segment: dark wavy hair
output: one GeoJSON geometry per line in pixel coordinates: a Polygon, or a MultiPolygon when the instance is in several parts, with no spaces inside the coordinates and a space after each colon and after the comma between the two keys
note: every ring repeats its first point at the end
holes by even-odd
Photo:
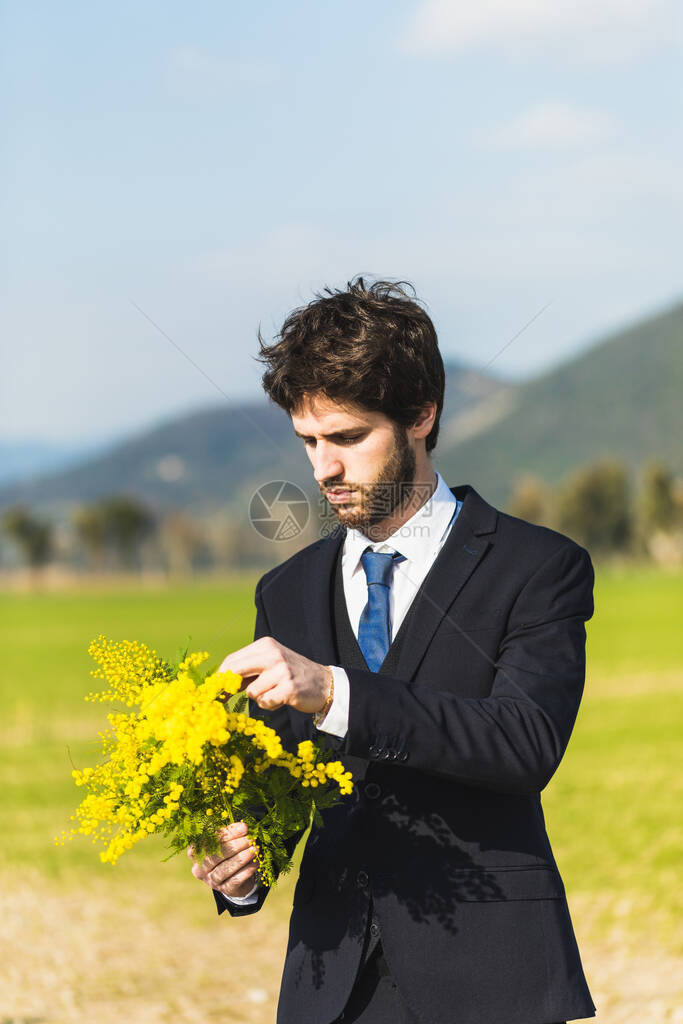
{"type": "Polygon", "coordinates": [[[267,366],[261,382],[270,399],[289,413],[297,413],[307,398],[320,393],[331,400],[353,404],[368,411],[380,411],[403,428],[412,425],[423,408],[432,402],[438,403],[434,424],[426,440],[426,451],[432,451],[436,444],[445,390],[445,373],[434,324],[416,298],[413,286],[408,282],[379,280],[368,286],[359,274],[347,284],[347,291],[325,288],[307,305],[296,309],[288,315],[274,343],[268,346],[258,330],[260,353],[256,358],[267,366]]]}

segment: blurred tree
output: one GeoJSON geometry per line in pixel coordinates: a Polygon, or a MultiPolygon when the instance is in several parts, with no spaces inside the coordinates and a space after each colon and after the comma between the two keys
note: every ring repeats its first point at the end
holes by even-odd
{"type": "Polygon", "coordinates": [[[135,498],[124,495],[115,495],[103,500],[99,505],[105,526],[107,539],[116,551],[120,564],[126,568],[135,568],[141,542],[152,532],[155,522],[149,510],[135,498]]]}
{"type": "Polygon", "coordinates": [[[21,550],[25,560],[32,569],[37,569],[45,565],[51,556],[52,550],[53,529],[51,524],[34,516],[26,506],[14,506],[5,510],[2,519],[2,524],[5,531],[21,550]]]}
{"type": "Polygon", "coordinates": [[[673,485],[672,492],[675,510],[676,524],[683,525],[683,477],[675,477],[673,485]]]}
{"type": "Polygon", "coordinates": [[[548,516],[549,497],[547,489],[541,480],[533,474],[524,474],[516,479],[511,498],[506,509],[511,515],[536,524],[547,524],[548,516]]]}
{"type": "Polygon", "coordinates": [[[73,514],[72,521],[77,538],[84,549],[91,568],[96,571],[101,571],[104,567],[107,542],[107,525],[103,507],[99,504],[79,507],[73,514]]]}
{"type": "Polygon", "coordinates": [[[192,572],[194,565],[194,558],[201,544],[201,536],[197,523],[186,513],[180,510],[173,510],[163,518],[160,528],[160,544],[170,572],[175,575],[186,575],[192,572]]]}
{"type": "Polygon", "coordinates": [[[642,525],[645,531],[653,531],[657,530],[668,531],[675,526],[677,515],[675,495],[675,482],[674,477],[670,470],[659,461],[652,460],[644,466],[641,494],[640,507],[642,525]]]}
{"type": "Polygon", "coordinates": [[[663,463],[657,460],[652,460],[645,465],[638,507],[638,541],[641,550],[663,566],[683,565],[683,505],[681,501],[680,483],[663,463]]]}
{"type": "Polygon", "coordinates": [[[623,551],[629,546],[632,535],[632,512],[629,480],[626,468],[620,461],[606,459],[591,464],[576,471],[569,476],[561,487],[558,497],[558,524],[560,529],[592,552],[623,551]]]}
{"type": "Polygon", "coordinates": [[[201,542],[197,554],[197,562],[198,566],[212,570],[229,571],[238,565],[240,553],[243,549],[237,518],[225,509],[206,513],[201,520],[201,542]]]}

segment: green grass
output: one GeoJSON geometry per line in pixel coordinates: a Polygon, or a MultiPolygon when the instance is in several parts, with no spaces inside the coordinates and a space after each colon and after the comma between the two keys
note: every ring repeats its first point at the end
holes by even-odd
{"type": "MultiPolygon", "coordinates": [[[[114,639],[140,639],[171,657],[190,634],[194,649],[207,649],[217,661],[252,640],[255,612],[253,597],[256,578],[241,577],[222,583],[197,581],[175,589],[127,586],[113,591],[93,590],[76,592],[0,595],[0,647],[3,651],[4,672],[0,676],[0,782],[3,794],[3,817],[6,827],[0,835],[0,859],[8,866],[26,862],[51,878],[66,882],[84,871],[105,873],[88,841],[75,841],[62,848],[54,847],[53,837],[69,824],[69,817],[82,795],[71,780],[72,761],[79,768],[98,759],[100,744],[96,734],[105,724],[106,706],[85,703],[83,696],[100,684],[89,676],[93,664],[86,650],[91,639],[101,632],[114,639]]],[[[120,862],[115,869],[119,878],[155,872],[166,847],[154,839],[120,862]]],[[[188,869],[177,857],[161,873],[165,882],[188,869]]]]}
{"type": "Polygon", "coordinates": [[[683,619],[683,574],[644,567],[604,567],[596,567],[595,614],[588,624],[586,693],[565,758],[542,798],[549,834],[568,892],[589,907],[599,929],[631,932],[632,937],[645,931],[681,951],[683,939],[676,927],[683,907],[677,876],[683,857],[683,828],[680,811],[683,801],[683,776],[680,743],[683,726],[683,645],[680,638],[683,619]]]}
{"type": "Polygon", "coordinates": [[[115,591],[92,591],[0,595],[0,633],[5,671],[0,679],[0,706],[9,718],[25,718],[21,709],[26,709],[37,727],[50,731],[55,716],[84,717],[90,712],[81,699],[89,688],[89,672],[93,665],[87,651],[89,641],[100,632],[116,639],[142,639],[164,655],[173,656],[189,634],[195,649],[207,649],[216,659],[253,639],[254,606],[253,599],[255,579],[242,577],[231,583],[200,582],[170,589],[129,586],[115,591]]]}
{"type": "Polygon", "coordinates": [[[545,793],[543,801],[550,839],[570,896],[591,897],[592,915],[603,929],[623,925],[634,934],[645,927],[650,934],[657,932],[661,940],[683,946],[675,928],[683,908],[678,877],[683,856],[683,832],[680,809],[683,805],[683,775],[681,771],[680,740],[683,723],[683,693],[652,694],[600,699],[585,702],[564,762],[545,793]]]}
{"type": "MultiPolygon", "coordinates": [[[[683,689],[671,682],[683,668],[679,634],[683,608],[683,573],[597,567],[596,614],[588,625],[588,677],[586,694],[566,757],[543,797],[549,833],[570,898],[591,911],[597,929],[625,928],[633,937],[645,930],[681,949],[674,925],[683,903],[674,875],[683,850],[680,808],[683,804],[683,782],[678,751],[683,724],[683,689]]],[[[100,745],[95,737],[106,709],[84,703],[83,694],[96,685],[89,675],[88,641],[100,631],[114,638],[140,638],[170,656],[190,633],[193,647],[209,650],[216,660],[253,639],[253,579],[244,576],[224,583],[194,582],[168,589],[130,586],[113,591],[0,595],[0,633],[4,670],[0,677],[0,773],[5,827],[0,834],[0,859],[9,869],[30,863],[52,884],[100,877],[107,892],[127,881],[158,887],[160,905],[168,898],[197,907],[182,857],[162,866],[163,845],[149,841],[121,860],[115,869],[102,867],[87,840],[56,848],[52,837],[64,827],[81,793],[72,785],[70,757],[78,765],[94,760],[100,745]]],[[[275,903],[286,912],[284,894],[275,903]]]]}
{"type": "Polygon", "coordinates": [[[664,571],[646,567],[617,567],[603,568],[597,566],[594,595],[595,613],[587,625],[588,636],[587,651],[590,678],[614,677],[620,674],[679,672],[683,669],[683,642],[681,638],[683,619],[683,573],[679,571],[664,571]]]}

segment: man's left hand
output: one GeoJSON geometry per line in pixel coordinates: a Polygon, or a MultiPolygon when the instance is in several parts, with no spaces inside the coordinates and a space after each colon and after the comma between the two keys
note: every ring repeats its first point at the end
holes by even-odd
{"type": "Polygon", "coordinates": [[[283,645],[270,636],[264,636],[227,656],[221,664],[218,671],[231,671],[244,677],[242,690],[263,709],[272,710],[288,705],[304,713],[315,713],[323,708],[330,692],[330,672],[327,667],[310,660],[283,645]]]}

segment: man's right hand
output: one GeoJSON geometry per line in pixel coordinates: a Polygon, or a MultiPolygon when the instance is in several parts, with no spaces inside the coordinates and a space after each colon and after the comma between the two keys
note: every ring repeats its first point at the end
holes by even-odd
{"type": "MultiPolygon", "coordinates": [[[[218,891],[229,897],[244,897],[251,891],[256,880],[257,866],[254,860],[255,851],[247,836],[247,826],[242,822],[236,822],[219,831],[220,853],[207,857],[201,862],[194,862],[191,870],[194,877],[202,881],[210,888],[218,891]]],[[[192,845],[188,849],[188,856],[194,861],[194,851],[192,845]]]]}

